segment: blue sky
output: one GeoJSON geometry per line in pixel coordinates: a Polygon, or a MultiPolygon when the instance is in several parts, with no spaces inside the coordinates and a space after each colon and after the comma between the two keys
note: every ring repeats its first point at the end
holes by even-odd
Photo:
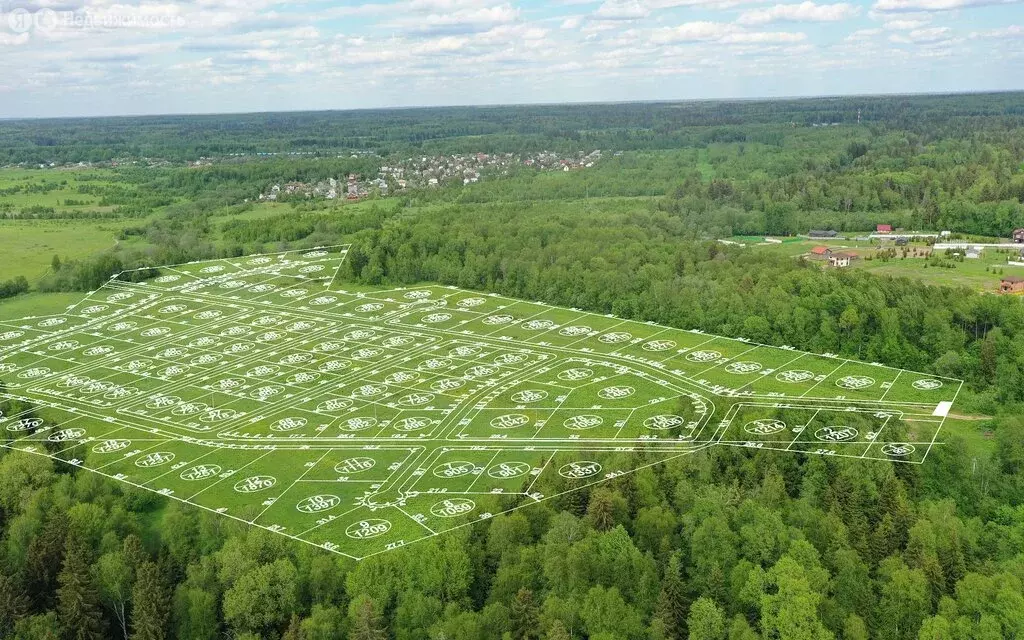
{"type": "Polygon", "coordinates": [[[261,111],[469,104],[649,100],[1024,89],[1024,0],[767,0],[374,0],[367,2],[248,0],[0,0],[0,117],[261,111]]]}

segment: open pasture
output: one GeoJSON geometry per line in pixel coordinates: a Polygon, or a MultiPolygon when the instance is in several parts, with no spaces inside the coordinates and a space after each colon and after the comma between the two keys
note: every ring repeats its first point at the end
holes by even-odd
{"type": "Polygon", "coordinates": [[[140,284],[114,279],[60,315],[0,322],[0,445],[50,457],[358,559],[708,447],[727,446],[923,463],[959,390],[960,381],[530,302],[439,286],[350,291],[333,280],[348,248],[344,246],[161,267],[159,275],[140,284]]]}

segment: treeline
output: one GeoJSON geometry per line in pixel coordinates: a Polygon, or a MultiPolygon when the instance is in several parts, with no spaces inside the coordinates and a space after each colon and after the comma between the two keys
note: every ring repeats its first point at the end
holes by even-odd
{"type": "Polygon", "coordinates": [[[0,206],[0,219],[13,220],[111,220],[144,217],[152,213],[152,209],[136,209],[120,207],[112,211],[80,210],[56,210],[52,207],[40,206],[36,205],[15,211],[6,211],[0,206]]]}
{"type": "Polygon", "coordinates": [[[155,158],[192,161],[201,157],[267,153],[314,152],[330,155],[340,151],[371,150],[384,154],[411,149],[446,153],[516,151],[543,149],[574,150],[583,148],[662,149],[752,140],[749,135],[759,125],[799,126],[864,123],[939,137],[978,130],[1010,130],[1024,122],[1024,95],[1015,93],[940,96],[865,96],[762,101],[708,101],[657,103],[465,107],[319,112],[6,121],[0,124],[0,163],[96,162],[118,158],[155,158]]]}

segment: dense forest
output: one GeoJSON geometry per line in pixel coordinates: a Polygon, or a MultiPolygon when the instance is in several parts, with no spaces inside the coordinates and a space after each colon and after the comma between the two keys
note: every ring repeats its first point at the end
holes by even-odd
{"type": "Polygon", "coordinates": [[[999,236],[1024,223],[1024,96],[989,96],[821,99],[804,101],[576,106],[423,111],[154,118],[135,131],[126,120],[3,123],[0,134],[8,159],[34,158],[44,149],[67,160],[129,153],[164,155],[341,146],[471,148],[567,144],[625,149],[590,170],[551,175],[524,170],[465,188],[447,188],[352,204],[297,202],[272,215],[251,219],[253,194],[271,180],[312,179],[360,169],[366,158],[272,160],[198,168],[126,169],[116,187],[127,207],[136,198],[168,198],[158,214],[126,222],[122,246],[82,261],[58,261],[38,290],[90,290],[124,268],[317,245],[353,243],[336,286],[431,281],[963,378],[967,383],[955,405],[991,437],[947,427],[923,466],[735,449],[710,449],[357,563],[38,457],[0,451],[0,638],[179,638],[620,640],[916,640],[1024,638],[1024,306],[1019,299],[851,271],[825,270],[802,260],[716,243],[715,238],[740,233],[798,233],[812,227],[863,230],[880,221],[999,236]],[[843,122],[837,127],[793,127],[790,123],[843,122]]]}
{"type": "Polygon", "coordinates": [[[1018,128],[1024,120],[1024,103],[1019,93],[963,95],[826,97],[811,99],[759,101],[706,101],[407,109],[188,116],[161,116],[72,119],[11,120],[0,123],[0,163],[90,162],[120,158],[154,158],[181,160],[236,154],[311,152],[330,155],[337,152],[370,151],[382,154],[406,150],[472,153],[577,148],[660,149],[703,146],[717,142],[766,141],[780,136],[773,125],[801,126],[863,123],[927,136],[943,136],[984,128],[1007,132],[1018,128]]]}

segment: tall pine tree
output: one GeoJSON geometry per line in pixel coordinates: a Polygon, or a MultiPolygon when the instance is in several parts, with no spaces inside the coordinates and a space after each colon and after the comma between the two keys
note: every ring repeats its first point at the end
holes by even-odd
{"type": "Polygon", "coordinates": [[[154,562],[145,561],[136,570],[136,579],[132,594],[132,640],[161,640],[165,639],[170,610],[170,593],[159,568],[154,562]]]}
{"type": "Polygon", "coordinates": [[[662,581],[655,614],[664,624],[665,637],[671,639],[681,639],[685,637],[686,631],[686,619],[688,607],[688,603],[682,578],[680,553],[676,552],[669,559],[662,581]]]}
{"type": "Polygon", "coordinates": [[[66,514],[62,511],[56,511],[49,516],[38,535],[33,538],[29,544],[25,561],[25,570],[27,594],[37,611],[41,612],[51,608],[54,603],[54,596],[57,585],[57,577],[64,560],[68,524],[66,514]]]}
{"type": "Polygon", "coordinates": [[[69,534],[65,550],[63,566],[57,577],[57,615],[64,637],[75,640],[88,640],[106,638],[106,632],[99,595],[91,574],[88,551],[83,542],[74,535],[69,534]]]}
{"type": "Polygon", "coordinates": [[[512,627],[512,636],[514,640],[536,640],[539,635],[538,608],[531,590],[526,588],[520,588],[511,604],[510,622],[512,627]]]}
{"type": "Polygon", "coordinates": [[[20,582],[14,575],[0,575],[0,637],[7,637],[12,633],[17,620],[28,614],[29,604],[20,582]]]}

